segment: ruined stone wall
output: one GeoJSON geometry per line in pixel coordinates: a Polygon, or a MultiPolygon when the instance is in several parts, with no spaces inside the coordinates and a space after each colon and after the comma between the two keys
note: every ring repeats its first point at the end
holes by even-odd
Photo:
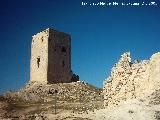
{"type": "Polygon", "coordinates": [[[103,89],[104,97],[104,106],[117,105],[122,102],[128,100],[126,99],[140,98],[146,95],[148,91],[159,89],[160,83],[160,53],[157,53],[153,55],[150,59],[151,60],[144,60],[140,62],[136,61],[133,63],[131,62],[130,53],[128,52],[122,55],[119,61],[112,69],[111,75],[105,80],[104,85],[104,91],[103,89]]]}
{"type": "Polygon", "coordinates": [[[71,68],[71,40],[70,35],[67,34],[62,32],[59,32],[50,28],[38,33],[32,37],[31,55],[30,74],[30,81],[36,81],[46,83],[53,83],[70,82],[71,80],[72,75],[71,68]]]}

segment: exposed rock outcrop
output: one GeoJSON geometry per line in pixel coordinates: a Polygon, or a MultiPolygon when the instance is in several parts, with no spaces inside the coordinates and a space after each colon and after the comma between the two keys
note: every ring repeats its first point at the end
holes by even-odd
{"type": "Polygon", "coordinates": [[[104,106],[106,107],[112,105],[117,105],[120,103],[129,99],[137,98],[139,99],[144,97],[149,96],[154,92],[160,89],[160,52],[157,53],[152,55],[150,59],[151,60],[147,60],[139,61],[141,62],[135,61],[133,64],[131,61],[130,52],[125,52],[121,57],[119,61],[112,69],[111,75],[105,80],[104,85],[104,91],[103,89],[104,97],[104,106]]]}

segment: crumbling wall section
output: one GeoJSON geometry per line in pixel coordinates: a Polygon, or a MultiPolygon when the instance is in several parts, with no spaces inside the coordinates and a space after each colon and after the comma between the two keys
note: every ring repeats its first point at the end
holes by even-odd
{"type": "Polygon", "coordinates": [[[117,105],[120,103],[129,99],[144,97],[148,90],[154,90],[159,88],[160,84],[160,53],[157,53],[153,55],[150,59],[151,60],[144,60],[140,62],[136,61],[135,60],[133,64],[131,61],[130,52],[127,52],[122,55],[119,61],[112,69],[111,75],[105,80],[104,85],[103,94],[104,92],[104,106],[117,105]]]}

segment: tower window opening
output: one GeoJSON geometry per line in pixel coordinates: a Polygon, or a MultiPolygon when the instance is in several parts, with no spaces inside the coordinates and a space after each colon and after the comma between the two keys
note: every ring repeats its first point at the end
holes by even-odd
{"type": "Polygon", "coordinates": [[[40,57],[38,57],[37,60],[37,65],[39,69],[40,61],[40,57]]]}
{"type": "Polygon", "coordinates": [[[44,39],[42,35],[41,41],[43,42],[44,39]]]}
{"type": "Polygon", "coordinates": [[[65,62],[63,60],[62,62],[62,67],[66,66],[65,65],[65,62]]]}
{"type": "Polygon", "coordinates": [[[64,47],[62,47],[61,51],[64,52],[66,52],[66,48],[64,47]]]}

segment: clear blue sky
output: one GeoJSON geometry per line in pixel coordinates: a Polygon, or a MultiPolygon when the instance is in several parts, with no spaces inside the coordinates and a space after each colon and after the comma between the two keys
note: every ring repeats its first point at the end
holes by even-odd
{"type": "Polygon", "coordinates": [[[1,0],[0,3],[0,74],[0,93],[10,90],[18,90],[28,82],[29,78],[30,56],[31,36],[49,27],[68,33],[72,36],[72,70],[81,77],[80,79],[99,87],[102,87],[104,79],[108,77],[112,67],[118,60],[121,54],[127,51],[131,51],[132,59],[148,59],[154,53],[160,51],[160,7],[153,6],[129,7],[89,7],[81,6],[81,0],[1,0]]]}

